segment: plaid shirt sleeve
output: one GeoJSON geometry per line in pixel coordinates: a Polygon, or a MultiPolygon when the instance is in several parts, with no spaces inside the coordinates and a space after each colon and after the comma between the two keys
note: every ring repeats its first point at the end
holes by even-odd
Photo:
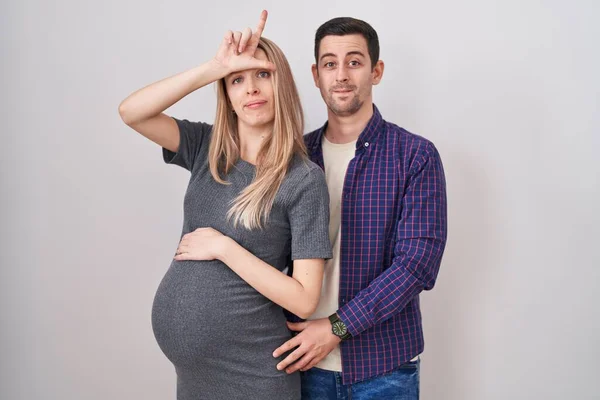
{"type": "Polygon", "coordinates": [[[445,179],[441,159],[433,144],[429,144],[420,155],[416,157],[409,170],[408,185],[402,200],[402,211],[397,226],[397,234],[392,265],[382,273],[352,299],[338,310],[338,314],[345,323],[353,336],[358,336],[363,331],[388,319],[401,310],[416,296],[423,290],[429,290],[433,288],[439,269],[447,235],[447,212],[445,179]]]}

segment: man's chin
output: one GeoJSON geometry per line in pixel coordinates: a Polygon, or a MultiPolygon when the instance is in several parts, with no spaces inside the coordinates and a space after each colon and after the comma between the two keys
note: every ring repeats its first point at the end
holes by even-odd
{"type": "Polygon", "coordinates": [[[354,101],[343,105],[338,103],[332,102],[328,105],[330,110],[337,116],[344,117],[352,115],[359,111],[363,104],[356,101],[354,101]]]}

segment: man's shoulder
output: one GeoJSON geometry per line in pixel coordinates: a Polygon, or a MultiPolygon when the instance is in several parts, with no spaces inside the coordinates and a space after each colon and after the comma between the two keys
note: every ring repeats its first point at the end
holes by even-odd
{"type": "Polygon", "coordinates": [[[389,140],[397,141],[399,145],[398,147],[402,154],[413,156],[418,155],[423,155],[425,156],[436,152],[437,151],[432,141],[418,134],[412,132],[391,122],[384,120],[385,132],[386,139],[389,140]]]}
{"type": "Polygon", "coordinates": [[[307,147],[312,147],[319,138],[320,137],[319,132],[320,132],[322,128],[318,128],[304,135],[304,141],[307,147]]]}

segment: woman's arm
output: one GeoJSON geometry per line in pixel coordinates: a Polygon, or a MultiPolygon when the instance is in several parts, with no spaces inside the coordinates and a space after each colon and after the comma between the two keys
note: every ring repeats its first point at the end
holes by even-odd
{"type": "Polygon", "coordinates": [[[212,60],[206,63],[194,68],[157,82],[138,90],[126,98],[119,106],[119,112],[122,119],[126,124],[147,138],[161,146],[173,152],[178,152],[180,136],[176,122],[170,117],[162,112],[192,92],[217,80],[227,75],[227,71],[212,60]]]}
{"type": "Polygon", "coordinates": [[[258,258],[228,237],[227,243],[224,250],[219,259],[227,265],[246,282],[267,298],[291,312],[304,319],[308,318],[316,309],[320,298],[324,266],[324,259],[310,259],[294,260],[293,276],[290,277],[258,258]]]}
{"type": "Polygon", "coordinates": [[[263,295],[275,303],[302,318],[307,318],[315,311],[320,297],[324,265],[324,259],[308,259],[294,260],[294,276],[290,277],[263,261],[245,249],[232,239],[211,228],[201,228],[183,236],[177,251],[176,260],[210,260],[217,259],[223,262],[245,281],[263,295]]]}
{"type": "Polygon", "coordinates": [[[258,68],[274,70],[275,66],[270,62],[253,58],[267,18],[267,12],[263,11],[258,25],[254,33],[248,28],[242,32],[226,32],[222,42],[214,58],[199,66],[157,82],[138,90],[123,100],[119,107],[119,112],[122,119],[126,124],[144,136],[163,147],[173,152],[177,152],[179,145],[179,132],[176,122],[162,112],[189,94],[236,71],[258,68]]]}

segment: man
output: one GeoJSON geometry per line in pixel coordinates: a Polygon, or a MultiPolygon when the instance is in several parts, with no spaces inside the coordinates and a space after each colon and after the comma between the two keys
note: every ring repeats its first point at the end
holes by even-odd
{"type": "Polygon", "coordinates": [[[327,264],[321,299],[317,310],[307,322],[288,323],[291,330],[300,332],[274,352],[275,357],[293,350],[277,367],[291,373],[301,370],[303,399],[417,399],[419,395],[419,355],[424,348],[419,298],[420,291],[433,289],[446,241],[446,195],[443,168],[438,152],[431,142],[384,120],[373,103],[372,87],[381,81],[385,65],[380,59],[377,33],[367,22],[351,18],[335,18],[325,23],[317,30],[315,40],[315,64],[312,68],[315,83],[328,107],[328,120],[323,127],[307,135],[305,139],[310,158],[325,170],[331,201],[330,235],[335,256],[327,264]]]}

